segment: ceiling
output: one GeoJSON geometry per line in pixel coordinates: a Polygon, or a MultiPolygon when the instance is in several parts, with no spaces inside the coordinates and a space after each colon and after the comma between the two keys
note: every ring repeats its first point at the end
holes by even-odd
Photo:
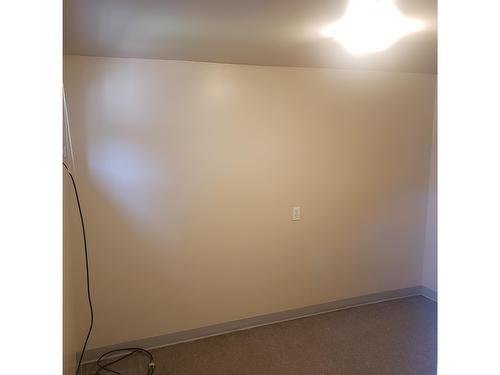
{"type": "Polygon", "coordinates": [[[96,56],[147,58],[278,66],[317,67],[328,67],[344,69],[366,69],[436,74],[437,68],[437,0],[400,0],[395,3],[405,15],[423,20],[427,26],[425,30],[402,38],[388,50],[361,56],[349,55],[337,41],[323,37],[320,32],[323,27],[341,17],[347,5],[347,0],[64,0],[64,54],[96,56]]]}

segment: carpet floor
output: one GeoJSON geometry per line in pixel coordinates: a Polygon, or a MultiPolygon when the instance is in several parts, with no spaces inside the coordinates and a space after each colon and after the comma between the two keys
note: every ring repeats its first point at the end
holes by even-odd
{"type": "MultiPolygon", "coordinates": [[[[156,366],[155,375],[318,375],[322,374],[345,375],[427,375],[436,374],[437,350],[437,304],[421,295],[346,309],[250,329],[152,350],[156,366]]],[[[147,373],[147,359],[139,354],[111,367],[125,375],[142,375],[147,373]]],[[[96,368],[96,364],[86,364],[82,370],[84,375],[93,375],[96,368]]],[[[109,374],[105,370],[100,374],[109,374]]]]}

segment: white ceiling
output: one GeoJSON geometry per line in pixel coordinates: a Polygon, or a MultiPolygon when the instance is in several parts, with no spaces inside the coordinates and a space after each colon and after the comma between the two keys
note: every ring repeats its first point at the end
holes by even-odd
{"type": "Polygon", "coordinates": [[[331,67],[345,69],[367,69],[427,73],[437,73],[437,37],[436,26],[437,0],[401,0],[395,2],[405,15],[421,19],[427,24],[426,30],[405,37],[386,51],[363,56],[351,56],[335,41],[321,36],[321,28],[342,16],[348,0],[64,0],[64,54],[100,56],[150,58],[281,66],[331,67]]]}

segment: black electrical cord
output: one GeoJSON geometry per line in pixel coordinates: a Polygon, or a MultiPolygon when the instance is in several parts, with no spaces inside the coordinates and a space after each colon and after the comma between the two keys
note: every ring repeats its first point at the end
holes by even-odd
{"type": "Polygon", "coordinates": [[[88,258],[87,243],[86,234],[83,216],[78,193],[77,187],[73,176],[66,164],[63,161],[63,165],[68,173],[71,179],[75,194],[77,202],[80,218],[82,228],[84,247],[85,258],[86,272],[86,282],[88,302],[90,310],[90,326],[82,349],[76,371],[76,375],[78,375],[81,367],[81,363],[84,355],[89,338],[93,328],[94,315],[92,302],[90,288],[90,283],[88,258]]]}
{"type": "MultiPolygon", "coordinates": [[[[89,272],[88,255],[86,234],[83,216],[80,201],[76,184],[74,178],[67,165],[63,162],[64,167],[70,176],[76,197],[81,223],[83,236],[86,272],[86,282],[88,302],[90,310],[90,326],[82,349],[76,371],[76,375],[78,375],[81,368],[81,364],[89,338],[93,328],[94,316],[93,308],[90,289],[90,281],[89,272]]],[[[107,367],[118,362],[136,353],[141,353],[146,354],[149,358],[148,371],[146,375],[154,375],[155,365],[152,354],[147,350],[140,348],[125,348],[123,349],[115,349],[103,354],[97,361],[98,368],[94,375],[98,375],[102,370],[121,375],[121,373],[107,367]],[[129,352],[112,361],[104,364],[101,363],[111,354],[122,352],[123,351],[127,351],[129,352]]]]}

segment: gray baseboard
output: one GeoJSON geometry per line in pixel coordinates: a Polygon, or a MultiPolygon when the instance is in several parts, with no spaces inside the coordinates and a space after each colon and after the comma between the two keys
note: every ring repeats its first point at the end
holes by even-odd
{"type": "Polygon", "coordinates": [[[435,302],[437,302],[437,293],[436,291],[424,286],[421,286],[421,292],[420,294],[429,299],[435,302]]]}
{"type": "MultiPolygon", "coordinates": [[[[366,295],[288,310],[207,326],[168,334],[164,335],[136,340],[114,345],[87,350],[85,353],[82,363],[87,363],[96,361],[102,354],[111,350],[129,347],[139,347],[148,349],[152,349],[223,334],[232,332],[309,316],[352,307],[360,305],[375,303],[388,300],[408,297],[418,295],[423,295],[428,298],[435,300],[431,290],[421,286],[405,288],[366,295]]],[[[77,353],[77,361],[79,358],[80,353],[77,353]]],[[[437,297],[435,291],[434,296],[437,297]]]]}

